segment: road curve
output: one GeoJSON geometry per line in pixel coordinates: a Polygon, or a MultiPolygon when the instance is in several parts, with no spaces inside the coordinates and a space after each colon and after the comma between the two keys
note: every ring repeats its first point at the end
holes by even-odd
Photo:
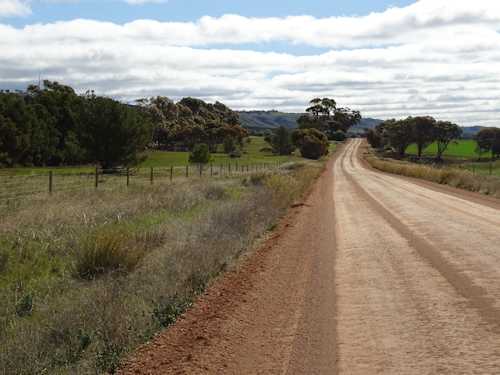
{"type": "Polygon", "coordinates": [[[449,193],[438,187],[429,188],[405,179],[373,171],[366,167],[358,157],[361,140],[355,140],[348,143],[329,164],[304,205],[287,216],[276,234],[238,268],[219,280],[177,324],[140,349],[125,365],[120,374],[441,374],[499,374],[500,367],[500,206],[478,197],[471,200],[459,192],[449,193]]]}

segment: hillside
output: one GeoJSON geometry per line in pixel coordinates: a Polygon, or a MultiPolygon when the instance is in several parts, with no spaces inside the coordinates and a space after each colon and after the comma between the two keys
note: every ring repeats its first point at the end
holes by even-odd
{"type": "MultiPolygon", "coordinates": [[[[237,113],[239,114],[241,123],[245,128],[252,130],[259,130],[274,129],[283,126],[292,129],[297,127],[297,119],[303,114],[299,113],[288,113],[276,111],[242,111],[237,113]]],[[[369,118],[363,118],[360,123],[351,129],[354,133],[362,132],[363,129],[372,128],[379,124],[381,120],[369,118]]]]}

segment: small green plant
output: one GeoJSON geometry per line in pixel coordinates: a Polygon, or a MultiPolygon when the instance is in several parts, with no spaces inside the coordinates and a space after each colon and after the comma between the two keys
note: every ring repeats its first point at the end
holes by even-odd
{"type": "Polygon", "coordinates": [[[135,268],[144,255],[144,251],[140,250],[132,246],[130,238],[124,231],[108,229],[99,231],[89,236],[83,240],[81,245],[76,254],[76,273],[81,279],[92,280],[101,275],[113,272],[130,272],[135,268]]]}
{"type": "Polygon", "coordinates": [[[160,326],[165,328],[173,324],[182,313],[189,307],[190,303],[186,298],[182,298],[176,295],[163,299],[154,309],[152,315],[153,320],[159,324],[160,326]]]}
{"type": "Polygon", "coordinates": [[[30,294],[26,294],[16,305],[16,312],[17,316],[22,317],[30,316],[32,314],[33,310],[33,298],[30,294]]]}
{"type": "Polygon", "coordinates": [[[196,144],[193,149],[191,153],[190,152],[189,161],[192,163],[196,163],[205,164],[209,162],[210,160],[210,153],[209,146],[206,144],[201,143],[203,144],[196,144]]]}

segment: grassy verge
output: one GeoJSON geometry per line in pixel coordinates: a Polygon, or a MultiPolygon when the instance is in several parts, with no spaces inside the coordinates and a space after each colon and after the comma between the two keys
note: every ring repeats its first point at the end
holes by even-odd
{"type": "Polygon", "coordinates": [[[370,151],[365,154],[365,160],[374,168],[382,171],[405,176],[419,178],[429,181],[458,188],[500,198],[500,178],[492,176],[479,175],[467,170],[450,167],[443,167],[439,168],[427,165],[423,165],[391,159],[377,157],[370,151]]]}
{"type": "Polygon", "coordinates": [[[114,371],[123,356],[173,322],[204,289],[210,280],[228,267],[260,236],[273,225],[292,203],[307,189],[322,170],[322,162],[285,163],[279,173],[260,172],[250,176],[217,180],[180,180],[171,184],[146,185],[87,192],[56,193],[52,196],[27,197],[22,205],[11,206],[0,212],[0,350],[0,374],[91,374],[114,371]]]}

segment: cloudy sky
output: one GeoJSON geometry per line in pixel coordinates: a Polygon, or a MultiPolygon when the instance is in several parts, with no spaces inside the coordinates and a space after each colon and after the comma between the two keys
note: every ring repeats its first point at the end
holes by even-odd
{"type": "Polygon", "coordinates": [[[500,126],[500,0],[422,0],[418,1],[372,0],[293,0],[284,1],[240,0],[0,0],[0,89],[20,89],[38,80],[39,71],[43,78],[61,81],[83,91],[89,89],[127,101],[146,96],[163,95],[177,99],[183,96],[195,96],[211,101],[219,100],[236,109],[278,109],[288,111],[302,111],[310,98],[318,96],[334,97],[340,104],[361,110],[365,117],[389,118],[425,114],[467,125],[500,126]]]}

